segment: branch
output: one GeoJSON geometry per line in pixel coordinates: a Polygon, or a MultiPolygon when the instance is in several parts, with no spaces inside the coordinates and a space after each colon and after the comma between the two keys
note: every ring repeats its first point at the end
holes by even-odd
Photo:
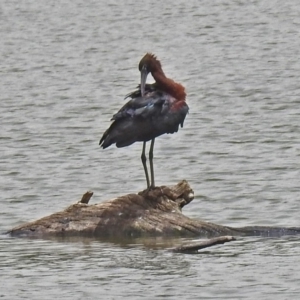
{"type": "Polygon", "coordinates": [[[186,253],[193,254],[198,253],[198,250],[213,246],[219,244],[223,244],[227,242],[233,241],[237,240],[232,236],[223,236],[219,237],[213,238],[203,241],[189,244],[184,245],[174,248],[170,249],[170,251],[178,253],[186,253]]]}

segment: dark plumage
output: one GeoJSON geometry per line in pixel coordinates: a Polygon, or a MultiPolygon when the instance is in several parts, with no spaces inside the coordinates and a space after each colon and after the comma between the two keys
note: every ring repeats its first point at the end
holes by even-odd
{"type": "Polygon", "coordinates": [[[158,79],[164,78],[164,80],[159,80],[152,84],[145,84],[142,79],[139,90],[133,92],[125,96],[131,98],[112,118],[113,122],[103,135],[99,143],[104,149],[115,143],[117,147],[123,147],[128,146],[136,142],[144,142],[143,146],[142,159],[146,177],[148,189],[150,186],[149,178],[146,164],[145,147],[146,142],[152,140],[149,155],[151,175],[151,187],[154,187],[153,156],[154,139],[159,136],[166,133],[172,133],[177,132],[180,125],[182,128],[184,120],[189,109],[185,101],[185,95],[184,88],[170,79],[166,78],[161,69],[160,63],[156,65],[160,67],[161,73],[155,69],[156,58],[153,55],[147,54],[140,63],[139,68],[151,72],[155,80],[155,71],[159,73],[158,79]],[[143,62],[146,56],[146,68],[143,62]],[[181,98],[176,98],[176,92],[181,98]]]}
{"type": "Polygon", "coordinates": [[[135,142],[146,142],[155,138],[165,133],[173,133],[178,131],[179,125],[183,126],[184,119],[188,111],[188,107],[185,103],[180,107],[176,107],[175,99],[163,92],[155,91],[146,94],[144,97],[139,97],[133,98],[128,102],[113,116],[112,120],[114,121],[107,131],[104,134],[100,141],[103,148],[106,148],[115,143],[117,147],[123,147],[128,146],[135,142]]]}

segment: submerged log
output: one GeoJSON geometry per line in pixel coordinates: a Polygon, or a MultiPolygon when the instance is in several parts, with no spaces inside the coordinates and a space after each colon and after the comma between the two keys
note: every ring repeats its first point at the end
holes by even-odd
{"type": "MultiPolygon", "coordinates": [[[[137,194],[130,194],[97,204],[88,205],[88,203],[93,194],[92,192],[85,193],[80,201],[70,206],[66,209],[35,221],[11,229],[8,233],[12,236],[41,237],[70,237],[74,236],[107,238],[111,237],[118,238],[132,238],[152,236],[195,237],[205,238],[222,237],[218,239],[211,240],[211,245],[225,242],[233,240],[232,235],[239,236],[279,236],[291,234],[300,234],[300,228],[280,228],[255,226],[239,228],[235,228],[223,226],[200,220],[194,220],[182,214],[182,208],[193,200],[194,193],[187,181],[182,181],[172,187],[162,186],[149,190],[145,190],[137,194]]],[[[198,249],[209,246],[200,243],[198,249]]],[[[186,250],[194,251],[194,245],[190,245],[191,249],[186,250]]],[[[185,249],[181,249],[183,253],[185,249]]]]}

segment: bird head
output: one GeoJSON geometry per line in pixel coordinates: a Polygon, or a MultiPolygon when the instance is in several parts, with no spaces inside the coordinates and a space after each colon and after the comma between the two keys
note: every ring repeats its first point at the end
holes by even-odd
{"type": "Polygon", "coordinates": [[[148,53],[146,53],[144,57],[141,60],[139,64],[139,70],[141,73],[141,93],[143,97],[145,93],[145,87],[148,74],[151,72],[151,73],[159,69],[161,70],[161,65],[159,61],[154,54],[148,53]]]}

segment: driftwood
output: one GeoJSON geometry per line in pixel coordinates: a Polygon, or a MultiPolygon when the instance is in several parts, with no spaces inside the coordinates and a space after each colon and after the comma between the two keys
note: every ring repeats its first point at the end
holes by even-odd
{"type": "Polygon", "coordinates": [[[236,240],[234,237],[230,236],[220,236],[222,237],[211,238],[201,242],[198,242],[184,245],[170,249],[170,251],[178,253],[188,253],[193,254],[199,252],[197,251],[208,247],[210,247],[219,244],[224,244],[224,243],[236,240]]]}
{"type": "Polygon", "coordinates": [[[85,193],[80,201],[70,206],[66,209],[62,211],[29,223],[11,229],[8,233],[12,236],[19,236],[45,238],[50,237],[72,237],[76,236],[80,237],[117,238],[132,238],[158,236],[189,237],[210,238],[210,240],[203,241],[171,249],[171,251],[180,252],[193,252],[206,247],[227,242],[234,240],[233,236],[276,236],[300,234],[300,228],[280,228],[256,226],[237,228],[223,226],[200,220],[194,220],[182,214],[182,208],[193,200],[194,196],[194,192],[186,181],[182,181],[172,187],[161,186],[150,190],[146,190],[136,194],[130,194],[97,204],[89,205],[89,201],[93,194],[92,192],[85,193]]]}

